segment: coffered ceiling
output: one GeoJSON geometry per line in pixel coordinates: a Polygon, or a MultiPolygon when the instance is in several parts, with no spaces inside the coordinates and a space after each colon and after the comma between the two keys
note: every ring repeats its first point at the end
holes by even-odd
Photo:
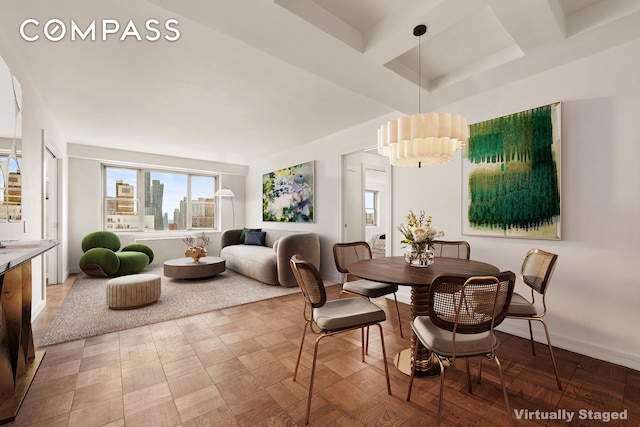
{"type": "Polygon", "coordinates": [[[25,85],[34,87],[69,142],[243,164],[248,164],[398,110],[405,114],[417,112],[419,61],[422,79],[421,111],[430,110],[640,38],[640,0],[180,0],[93,0],[32,0],[22,1],[0,0],[0,53],[25,85]],[[30,17],[41,23],[27,27],[30,35],[43,34],[45,22],[57,17],[69,28],[72,20],[83,29],[94,19],[98,23],[97,40],[72,40],[68,36],[55,43],[43,37],[30,43],[20,38],[19,25],[30,17]],[[153,18],[163,23],[170,19],[178,19],[179,39],[172,42],[162,38],[156,41],[144,40],[146,22],[153,18]],[[101,41],[99,27],[106,18],[121,22],[120,32],[101,41]],[[140,42],[131,36],[119,39],[131,19],[144,37],[140,42]],[[411,32],[416,24],[427,24],[428,30],[419,43],[411,32]]]}

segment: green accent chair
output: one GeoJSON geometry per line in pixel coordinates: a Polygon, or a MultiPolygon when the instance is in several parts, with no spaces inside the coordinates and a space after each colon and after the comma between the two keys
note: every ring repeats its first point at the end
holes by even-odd
{"type": "Polygon", "coordinates": [[[93,276],[99,276],[114,277],[137,273],[143,270],[153,261],[154,257],[153,251],[148,246],[140,244],[132,244],[125,247],[119,252],[121,244],[119,237],[114,232],[104,231],[99,231],[88,234],[84,237],[81,244],[82,249],[84,253],[80,259],[79,263],[80,269],[88,275],[93,276]]]}

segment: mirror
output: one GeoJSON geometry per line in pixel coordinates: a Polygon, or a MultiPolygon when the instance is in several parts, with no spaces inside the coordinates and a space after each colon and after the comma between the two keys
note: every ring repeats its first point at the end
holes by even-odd
{"type": "Polygon", "coordinates": [[[21,160],[21,120],[22,94],[20,85],[2,58],[0,56],[0,222],[19,222],[22,218],[22,178],[21,173],[22,169],[21,160]]]}

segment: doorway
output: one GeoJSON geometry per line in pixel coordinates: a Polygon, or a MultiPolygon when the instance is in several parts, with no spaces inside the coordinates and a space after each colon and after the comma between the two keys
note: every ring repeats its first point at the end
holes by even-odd
{"type": "Polygon", "coordinates": [[[390,233],[391,191],[391,174],[389,165],[386,158],[368,150],[362,150],[342,155],[342,193],[343,197],[342,228],[341,238],[343,242],[366,241],[371,245],[375,254],[381,255],[390,254],[390,246],[385,244],[386,236],[390,233]]]}
{"type": "MultiPolygon", "coordinates": [[[[46,140],[46,136],[43,130],[43,192],[43,238],[47,240],[54,239],[60,241],[59,228],[59,219],[58,190],[60,171],[60,158],[55,154],[54,149],[46,140]]],[[[62,283],[60,254],[59,245],[44,253],[44,277],[43,284],[48,285],[62,283]]]]}

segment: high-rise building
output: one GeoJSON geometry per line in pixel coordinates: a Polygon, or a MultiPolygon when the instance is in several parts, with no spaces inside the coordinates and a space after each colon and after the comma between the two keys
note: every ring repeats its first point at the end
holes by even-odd
{"type": "Polygon", "coordinates": [[[187,202],[186,197],[181,200],[180,199],[179,208],[174,215],[174,220],[177,225],[178,225],[178,229],[186,230],[186,220],[187,206],[187,202]]]}
{"type": "Polygon", "coordinates": [[[144,191],[145,215],[153,215],[153,210],[151,192],[150,172],[145,170],[144,175],[144,191]]]}
{"type": "Polygon", "coordinates": [[[115,209],[118,214],[123,215],[135,215],[135,186],[122,182],[124,181],[120,179],[116,181],[116,197],[117,199],[115,209]],[[120,199],[131,199],[131,201],[125,201],[120,199]]]}
{"type": "Polygon", "coordinates": [[[151,183],[150,200],[150,204],[152,208],[150,212],[154,218],[154,230],[164,230],[165,228],[163,210],[163,200],[164,184],[157,180],[153,180],[151,183]]]}
{"type": "Polygon", "coordinates": [[[192,208],[192,228],[213,228],[215,221],[215,198],[205,198],[201,197],[196,200],[193,200],[191,204],[192,208]]]}

